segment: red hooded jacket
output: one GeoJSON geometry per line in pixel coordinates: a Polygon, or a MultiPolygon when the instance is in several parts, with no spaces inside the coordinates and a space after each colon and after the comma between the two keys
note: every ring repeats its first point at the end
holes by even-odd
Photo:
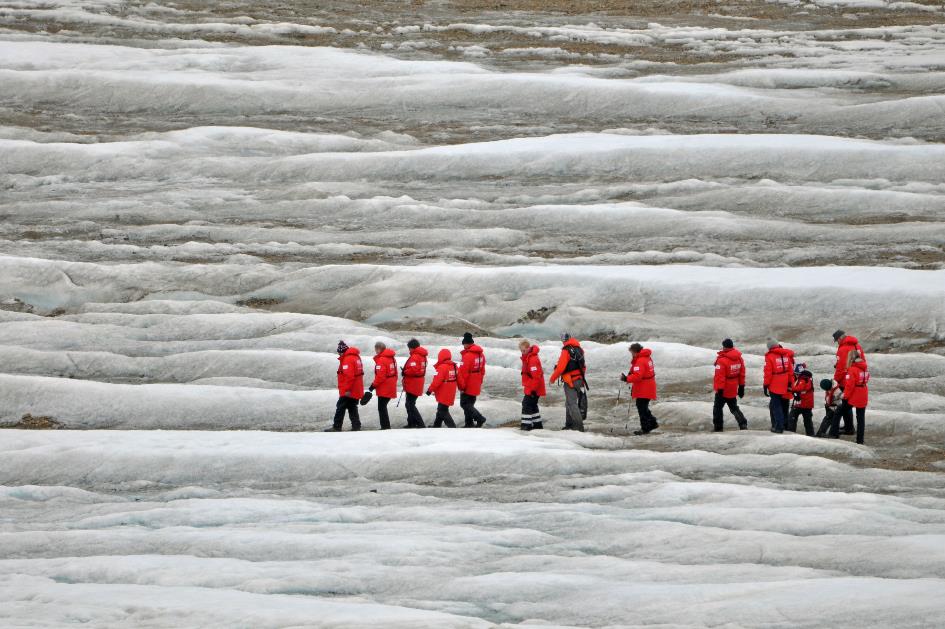
{"type": "Polygon", "coordinates": [[[522,364],[521,377],[524,395],[529,395],[534,391],[541,397],[546,395],[546,391],[542,365],[538,355],[539,353],[539,347],[533,344],[528,350],[521,355],[522,364]]]}
{"type": "Polygon", "coordinates": [[[657,389],[655,377],[655,370],[653,361],[651,357],[652,351],[647,348],[643,348],[631,362],[630,369],[627,379],[628,384],[631,385],[631,396],[634,400],[640,398],[654,400],[657,398],[657,389]]]}
{"type": "Polygon", "coordinates": [[[848,355],[852,349],[857,349],[865,365],[866,358],[857,338],[849,335],[842,337],[836,352],[837,359],[835,365],[834,380],[844,386],[845,381],[844,379],[848,355]]]}
{"type": "Polygon", "coordinates": [[[472,344],[467,348],[461,351],[462,362],[458,371],[458,386],[460,391],[471,396],[476,396],[480,395],[486,368],[486,362],[484,357],[482,348],[476,344],[472,344]]]}
{"type": "Polygon", "coordinates": [[[795,408],[800,409],[814,409],[814,384],[812,378],[806,375],[799,375],[795,381],[792,388],[793,393],[799,395],[798,399],[795,403],[795,408]]]}
{"type": "Polygon", "coordinates": [[[408,394],[416,396],[422,395],[424,391],[424,385],[427,366],[427,359],[428,353],[426,349],[421,347],[412,350],[409,357],[405,363],[403,369],[403,390],[408,394]]]}
{"type": "Polygon", "coordinates": [[[870,379],[870,375],[865,360],[858,360],[850,365],[849,369],[846,369],[843,396],[849,405],[855,408],[866,408],[868,404],[868,383],[870,379]]]}
{"type": "Polygon", "coordinates": [[[715,370],[713,388],[717,391],[721,390],[723,398],[733,398],[737,397],[739,385],[744,385],[746,381],[746,368],[741,352],[735,348],[719,350],[715,364],[715,370]]]}
{"type": "Polygon", "coordinates": [[[792,398],[791,387],[793,383],[794,357],[794,351],[779,345],[767,351],[765,359],[763,383],[768,389],[770,394],[775,394],[788,399],[792,398]]]}
{"type": "Polygon", "coordinates": [[[456,364],[452,361],[451,352],[447,349],[441,349],[438,355],[438,361],[435,365],[436,374],[433,379],[429,388],[429,391],[433,392],[438,403],[444,404],[451,407],[455,402],[458,379],[458,370],[456,364]]]}
{"type": "Polygon", "coordinates": [[[349,347],[343,354],[339,356],[339,367],[337,371],[337,379],[339,395],[342,397],[351,397],[359,400],[364,395],[363,373],[364,375],[363,366],[360,356],[360,351],[354,347],[349,347]]]}
{"type": "Polygon", "coordinates": [[[374,356],[375,367],[374,368],[374,379],[372,385],[377,396],[391,399],[397,397],[397,367],[394,349],[387,348],[379,354],[374,356]]]}

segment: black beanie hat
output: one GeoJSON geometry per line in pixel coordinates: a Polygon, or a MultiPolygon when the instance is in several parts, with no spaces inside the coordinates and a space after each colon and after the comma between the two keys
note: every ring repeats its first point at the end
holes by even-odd
{"type": "Polygon", "coordinates": [[[828,379],[822,379],[820,382],[820,388],[826,391],[829,391],[832,387],[832,380],[828,379]]]}
{"type": "Polygon", "coordinates": [[[418,340],[414,338],[415,339],[410,339],[407,343],[407,347],[410,349],[416,349],[420,347],[420,344],[418,340]]]}
{"type": "Polygon", "coordinates": [[[644,347],[639,343],[634,343],[630,345],[630,350],[637,352],[641,351],[644,347]]]}
{"type": "Polygon", "coordinates": [[[727,338],[722,341],[722,347],[728,349],[734,348],[734,343],[731,338],[727,338]]]}
{"type": "Polygon", "coordinates": [[[845,336],[845,331],[839,329],[832,334],[833,338],[835,342],[838,341],[845,336]]]}
{"type": "Polygon", "coordinates": [[[344,353],[349,349],[346,343],[342,340],[341,339],[338,343],[337,350],[336,350],[339,355],[344,353]]]}
{"type": "Polygon", "coordinates": [[[462,344],[464,345],[469,344],[473,344],[474,342],[472,335],[468,332],[465,332],[463,336],[461,343],[462,344]]]}

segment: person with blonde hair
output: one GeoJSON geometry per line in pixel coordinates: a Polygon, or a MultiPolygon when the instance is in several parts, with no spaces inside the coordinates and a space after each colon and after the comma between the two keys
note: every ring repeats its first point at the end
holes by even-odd
{"type": "Polygon", "coordinates": [[[866,362],[859,349],[851,349],[847,355],[845,368],[843,388],[843,398],[839,412],[835,414],[830,433],[831,438],[839,438],[840,417],[855,410],[856,424],[856,441],[859,445],[864,443],[865,429],[865,411],[868,404],[868,384],[870,376],[866,362]]]}

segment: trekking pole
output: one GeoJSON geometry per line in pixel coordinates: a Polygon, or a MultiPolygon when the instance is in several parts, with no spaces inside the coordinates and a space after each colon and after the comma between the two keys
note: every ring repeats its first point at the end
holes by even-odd
{"type": "Polygon", "coordinates": [[[398,400],[396,404],[396,408],[399,408],[400,403],[402,398],[404,394],[404,392],[402,389],[400,395],[398,398],[398,400]]]}

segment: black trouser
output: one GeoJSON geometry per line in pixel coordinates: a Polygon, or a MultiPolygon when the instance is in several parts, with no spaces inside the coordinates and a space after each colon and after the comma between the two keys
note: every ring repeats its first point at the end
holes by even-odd
{"type": "Polygon", "coordinates": [[[537,395],[524,395],[522,400],[521,421],[522,428],[528,429],[534,427],[542,427],[542,420],[539,407],[539,396],[537,395]]]}
{"type": "Polygon", "coordinates": [[[390,429],[390,421],[387,408],[388,404],[391,400],[391,398],[382,397],[378,396],[377,401],[377,408],[380,426],[382,430],[390,429]]]}
{"type": "Polygon", "coordinates": [[[438,403],[437,410],[433,426],[437,428],[444,424],[451,429],[456,427],[455,423],[450,413],[449,408],[446,404],[438,403]]]}
{"type": "Polygon", "coordinates": [[[361,425],[358,407],[358,400],[353,397],[340,397],[336,405],[336,411],[334,416],[333,427],[337,430],[341,430],[346,412],[347,412],[351,422],[352,430],[361,430],[361,425]]]}
{"type": "Polygon", "coordinates": [[[825,415],[817,431],[816,436],[819,437],[823,437],[827,436],[832,424],[834,417],[838,411],[825,406],[825,415]]]}
{"type": "Polygon", "coordinates": [[[405,393],[405,406],[407,413],[407,423],[408,427],[421,428],[425,427],[423,419],[417,408],[416,403],[418,396],[409,393],[405,393]]]}
{"type": "Polygon", "coordinates": [[[778,394],[773,393],[769,393],[769,413],[771,420],[772,431],[782,433],[788,418],[789,408],[789,400],[778,394]]]}
{"type": "Polygon", "coordinates": [[[814,436],[814,432],[812,418],[812,409],[807,409],[797,408],[796,406],[790,410],[786,429],[792,432],[797,432],[797,421],[799,416],[802,416],[806,435],[809,436],[814,436]]]}
{"type": "MultiPolygon", "coordinates": [[[[843,420],[843,430],[844,434],[854,434],[854,420],[852,407],[848,406],[844,410],[844,406],[841,401],[841,405],[838,410],[843,420]]],[[[839,390],[841,396],[844,389],[841,386],[839,390]]]]}
{"type": "Polygon", "coordinates": [[[486,418],[475,408],[477,397],[463,393],[460,394],[460,405],[464,413],[465,427],[480,427],[486,422],[486,418]]]}
{"type": "Polygon", "coordinates": [[[725,398],[720,390],[716,392],[713,408],[713,423],[715,431],[723,431],[723,408],[727,406],[741,429],[747,427],[747,420],[737,404],[737,397],[725,398]]]}
{"type": "Polygon", "coordinates": [[[652,400],[641,398],[636,398],[635,402],[640,420],[641,430],[644,432],[649,432],[658,427],[658,422],[649,409],[649,405],[652,400]]]}
{"type": "MultiPolygon", "coordinates": [[[[839,410],[834,416],[833,422],[830,431],[830,437],[839,437],[840,418],[848,414],[852,415],[854,410],[845,399],[839,410]]],[[[855,408],[856,422],[856,442],[860,444],[864,444],[865,430],[865,408],[855,408]]]]}

